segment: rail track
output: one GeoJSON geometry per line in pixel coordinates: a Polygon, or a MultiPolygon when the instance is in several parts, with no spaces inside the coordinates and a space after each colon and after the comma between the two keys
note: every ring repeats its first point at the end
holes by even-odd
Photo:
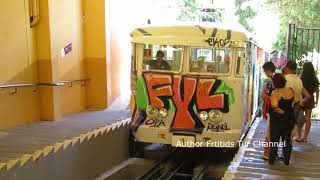
{"type": "Polygon", "coordinates": [[[208,171],[214,169],[216,165],[227,162],[231,161],[236,151],[224,151],[221,149],[209,149],[211,150],[197,149],[175,148],[169,154],[159,161],[142,175],[135,180],[198,180],[207,179],[209,174],[208,171]]]}

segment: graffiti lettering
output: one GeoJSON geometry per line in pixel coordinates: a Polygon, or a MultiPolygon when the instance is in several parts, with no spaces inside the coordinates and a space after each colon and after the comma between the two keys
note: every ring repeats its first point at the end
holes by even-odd
{"type": "MultiPolygon", "coordinates": [[[[228,86],[220,80],[212,78],[202,79],[177,75],[168,75],[148,73],[144,73],[143,76],[145,80],[146,88],[149,100],[149,104],[153,105],[159,109],[164,108],[168,109],[170,102],[174,102],[170,106],[173,107],[173,120],[171,126],[171,131],[188,130],[201,133],[204,126],[203,122],[199,119],[198,112],[204,110],[219,109],[223,112],[229,112],[229,93],[233,98],[233,91],[226,91],[221,90],[221,85],[222,83],[225,90],[228,86]]],[[[148,120],[145,124],[154,127],[164,126],[164,121],[148,120]]],[[[216,127],[211,124],[211,129],[227,129],[224,127],[216,127]]]]}
{"type": "Polygon", "coordinates": [[[215,47],[236,47],[240,44],[239,43],[238,41],[233,41],[227,38],[225,39],[220,39],[213,37],[212,37],[207,40],[207,41],[210,46],[215,47]]]}
{"type": "Polygon", "coordinates": [[[198,81],[197,90],[197,94],[196,101],[197,99],[197,104],[200,110],[212,108],[213,109],[217,108],[221,108],[221,110],[224,106],[224,94],[210,95],[211,90],[216,91],[217,85],[221,84],[219,80],[206,79],[202,79],[198,81]],[[215,88],[213,89],[214,84],[217,84],[215,88]]]}
{"type": "Polygon", "coordinates": [[[161,96],[172,96],[173,94],[171,86],[172,82],[172,80],[171,76],[165,75],[157,75],[149,73],[144,74],[148,91],[151,104],[152,104],[158,108],[159,109],[164,107],[164,103],[158,98],[161,96]]]}
{"type": "Polygon", "coordinates": [[[194,129],[195,127],[195,123],[188,110],[190,102],[191,102],[196,86],[196,79],[189,78],[185,78],[184,81],[184,88],[183,86],[184,94],[184,101],[182,101],[182,98],[180,90],[181,80],[181,76],[175,76],[174,79],[173,88],[174,92],[173,99],[175,103],[178,108],[176,114],[172,127],[178,129],[194,129]]]}
{"type": "Polygon", "coordinates": [[[165,126],[165,124],[163,120],[164,119],[150,119],[146,121],[145,124],[151,127],[159,127],[162,126],[160,125],[165,126]]]}
{"type": "Polygon", "coordinates": [[[207,129],[209,132],[209,130],[217,132],[221,131],[230,130],[230,129],[227,124],[227,123],[222,124],[212,123],[208,123],[207,129]]]}

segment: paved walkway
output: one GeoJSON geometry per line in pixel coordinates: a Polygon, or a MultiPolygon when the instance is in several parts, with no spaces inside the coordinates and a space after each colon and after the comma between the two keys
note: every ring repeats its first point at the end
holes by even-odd
{"type": "Polygon", "coordinates": [[[79,113],[67,116],[60,120],[51,122],[46,122],[46,121],[4,130],[0,130],[0,171],[9,170],[18,165],[22,165],[31,160],[35,161],[41,156],[46,156],[50,153],[65,149],[78,143],[89,140],[93,138],[125,125],[129,123],[131,118],[130,113],[127,107],[128,107],[123,98],[119,98],[115,102],[110,108],[104,111],[95,111],[79,113]]]}
{"type": "MultiPolygon", "coordinates": [[[[252,126],[245,140],[250,145],[241,147],[228,168],[223,179],[291,179],[320,179],[320,121],[312,121],[311,134],[310,132],[308,143],[293,143],[293,149],[289,166],[287,166],[280,160],[276,161],[274,166],[269,165],[267,162],[261,159],[263,155],[263,147],[259,147],[253,146],[254,141],[264,141],[266,125],[267,125],[267,121],[261,119],[257,119],[252,126]]],[[[279,154],[283,153],[279,149],[279,154]]]]}

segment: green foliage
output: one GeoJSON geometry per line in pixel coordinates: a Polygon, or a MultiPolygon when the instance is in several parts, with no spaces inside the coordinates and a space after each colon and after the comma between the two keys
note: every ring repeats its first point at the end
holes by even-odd
{"type": "Polygon", "coordinates": [[[180,0],[178,3],[179,8],[180,6],[180,13],[177,19],[180,20],[191,20],[195,21],[197,19],[197,15],[196,10],[198,9],[196,9],[194,0],[180,0]]]}
{"type": "Polygon", "coordinates": [[[244,8],[242,7],[244,3],[249,1],[251,0],[236,0],[235,3],[236,10],[235,15],[239,16],[239,23],[247,30],[251,32],[255,29],[249,25],[248,21],[249,19],[253,19],[257,14],[257,11],[254,11],[252,7],[248,6],[244,8]]]}
{"type": "MultiPolygon", "coordinates": [[[[195,2],[195,0],[178,0],[178,5],[180,13],[177,18],[177,20],[188,21],[197,21],[200,19],[201,22],[200,15],[200,10],[196,7],[195,2]]],[[[223,11],[219,9],[215,10],[217,11],[211,12],[202,13],[202,15],[206,14],[209,18],[211,22],[222,22],[223,18],[223,11]]]]}
{"type": "Polygon", "coordinates": [[[273,44],[273,49],[281,50],[285,50],[286,46],[286,39],[288,24],[284,24],[282,25],[281,23],[280,27],[281,27],[277,35],[277,39],[273,44]]]}
{"type": "Polygon", "coordinates": [[[295,24],[300,27],[320,27],[320,0],[269,0],[265,0],[265,2],[271,9],[275,9],[276,11],[280,13],[280,17],[281,21],[280,31],[278,35],[278,39],[273,45],[275,49],[285,49],[286,41],[286,36],[288,29],[288,23],[290,22],[295,24]]]}

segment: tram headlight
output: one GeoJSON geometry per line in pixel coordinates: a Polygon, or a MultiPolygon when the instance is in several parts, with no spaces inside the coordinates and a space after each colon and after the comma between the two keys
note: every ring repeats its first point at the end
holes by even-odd
{"type": "Polygon", "coordinates": [[[207,120],[208,118],[208,113],[205,111],[201,111],[199,114],[200,119],[203,121],[207,120]]]}
{"type": "Polygon", "coordinates": [[[153,118],[157,118],[159,114],[159,112],[157,108],[155,106],[151,105],[147,107],[146,112],[147,116],[153,118]]]}
{"type": "Polygon", "coordinates": [[[209,119],[213,121],[219,121],[221,119],[221,115],[219,111],[213,110],[212,109],[209,113],[209,119]]]}
{"type": "Polygon", "coordinates": [[[166,109],[163,108],[159,110],[159,115],[162,119],[163,118],[167,117],[168,113],[166,109]]]}

